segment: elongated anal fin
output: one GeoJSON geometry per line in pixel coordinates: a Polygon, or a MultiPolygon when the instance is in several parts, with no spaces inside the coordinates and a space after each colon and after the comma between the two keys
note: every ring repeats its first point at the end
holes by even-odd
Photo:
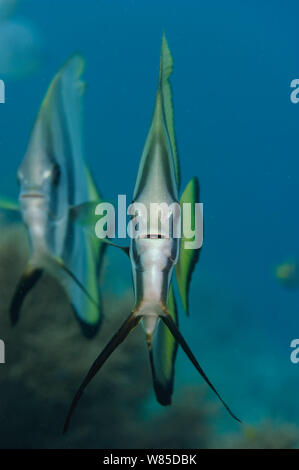
{"type": "MultiPolygon", "coordinates": [[[[96,237],[95,230],[95,226],[98,219],[95,213],[95,209],[98,204],[104,201],[101,200],[96,201],[90,201],[70,208],[70,215],[73,220],[78,223],[86,229],[92,236],[96,237]]],[[[109,246],[121,249],[125,254],[129,256],[129,246],[122,246],[115,243],[106,237],[107,238],[97,238],[99,243],[103,243],[109,246]]]]}
{"type": "Polygon", "coordinates": [[[63,433],[66,433],[69,427],[70,421],[73,413],[86,387],[101,368],[114,351],[124,340],[128,335],[137,325],[142,318],[133,311],[117,332],[102,351],[92,365],[88,373],[79,388],[73,400],[68,412],[63,431],[63,433]]]}
{"type": "MultiPolygon", "coordinates": [[[[175,267],[176,278],[180,295],[186,314],[189,315],[189,291],[192,274],[199,257],[200,249],[185,249],[185,243],[187,240],[182,232],[182,235],[180,241],[179,259],[175,267]]],[[[180,202],[181,209],[183,214],[183,204],[187,203],[191,205],[191,227],[195,226],[194,204],[199,202],[199,184],[198,180],[195,176],[188,183],[181,197],[180,202]]]]}
{"type": "Polygon", "coordinates": [[[164,316],[162,314],[161,318],[179,344],[182,348],[202,377],[213,391],[222,403],[230,415],[237,421],[241,423],[242,421],[233,413],[229,407],[224,401],[207,376],[199,364],[182,335],[178,329],[175,323],[167,311],[164,316]]]}
{"type": "MultiPolygon", "coordinates": [[[[151,338],[148,338],[149,354],[155,393],[158,401],[162,406],[170,405],[174,386],[174,372],[177,349],[177,342],[176,340],[162,320],[160,318],[154,333],[151,338]]],[[[176,325],[178,325],[178,319],[177,308],[174,294],[172,284],[171,284],[168,297],[168,305],[167,309],[176,325]]]]}
{"type": "Polygon", "coordinates": [[[0,209],[1,209],[9,211],[18,211],[20,210],[18,202],[12,199],[4,197],[1,197],[0,200],[0,209]]]}
{"type": "Polygon", "coordinates": [[[36,284],[41,277],[43,273],[43,269],[38,268],[30,264],[28,264],[19,281],[12,299],[9,310],[11,323],[14,326],[18,322],[20,315],[21,308],[25,299],[27,295],[30,291],[36,284]]]}

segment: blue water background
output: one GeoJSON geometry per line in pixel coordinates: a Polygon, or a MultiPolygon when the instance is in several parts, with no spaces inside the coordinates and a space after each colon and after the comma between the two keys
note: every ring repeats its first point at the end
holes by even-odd
{"type": "MultiPolygon", "coordinates": [[[[275,279],[274,266],[290,257],[299,259],[298,187],[299,183],[299,106],[290,102],[290,81],[299,76],[299,56],[298,1],[243,1],[120,0],[27,0],[22,3],[17,14],[31,21],[39,30],[43,51],[42,65],[37,73],[26,79],[6,82],[6,104],[0,107],[1,193],[16,197],[15,171],[24,153],[34,118],[49,82],[58,69],[73,52],[80,51],[86,57],[85,155],[103,195],[111,200],[118,194],[127,194],[131,199],[140,157],[151,118],[157,82],[161,33],[165,30],[174,59],[173,88],[176,132],[181,166],[183,188],[193,175],[198,175],[201,186],[201,200],[204,204],[204,247],[192,281],[189,319],[181,318],[181,328],[208,374],[234,410],[245,422],[254,423],[265,418],[299,422],[298,388],[299,384],[299,366],[290,362],[290,341],[299,336],[299,291],[286,291],[275,279]]],[[[177,367],[177,389],[183,383],[199,383],[201,379],[180,351],[177,367]]],[[[118,278],[124,289],[129,286],[127,273],[118,278]]],[[[227,426],[235,426],[224,412],[223,419],[227,426]]],[[[130,266],[124,262],[124,271],[130,266]]],[[[115,284],[118,271],[113,276],[115,284]]]]}

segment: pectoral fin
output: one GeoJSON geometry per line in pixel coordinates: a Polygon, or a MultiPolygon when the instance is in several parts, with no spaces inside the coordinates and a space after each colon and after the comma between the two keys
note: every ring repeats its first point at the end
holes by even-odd
{"type": "Polygon", "coordinates": [[[124,340],[132,330],[136,327],[139,322],[141,318],[133,312],[123,324],[116,334],[112,338],[106,346],[99,355],[92,365],[89,371],[78,390],[73,400],[67,415],[63,431],[63,434],[67,432],[73,412],[85,389],[90,382],[113,352],[124,340]]]}
{"type": "Polygon", "coordinates": [[[17,201],[7,198],[3,197],[1,198],[0,199],[0,209],[6,210],[9,211],[19,211],[19,205],[17,201]]]}
{"type": "MultiPolygon", "coordinates": [[[[152,372],[154,388],[158,402],[163,405],[169,405],[171,402],[171,398],[173,390],[174,378],[174,368],[177,349],[177,342],[163,321],[159,320],[151,342],[149,345],[150,361],[152,372]]],[[[177,326],[178,323],[178,319],[176,303],[173,291],[172,285],[171,285],[168,298],[168,311],[172,319],[177,326]]]]}
{"type": "Polygon", "coordinates": [[[189,347],[176,325],[169,313],[165,313],[165,315],[161,316],[162,320],[169,329],[169,330],[182,348],[202,377],[213,391],[222,403],[226,409],[233,418],[239,422],[241,422],[239,418],[233,413],[210,381],[193,354],[189,347]]]}
{"type": "MultiPolygon", "coordinates": [[[[181,299],[186,313],[189,314],[189,300],[188,298],[190,283],[193,271],[199,258],[199,253],[200,249],[185,249],[185,243],[186,239],[182,233],[180,241],[180,253],[178,261],[175,267],[176,277],[181,299]]],[[[183,204],[186,203],[192,204],[191,213],[191,223],[194,228],[194,204],[199,201],[199,184],[197,178],[192,178],[185,188],[180,200],[181,209],[183,208],[183,204]]]]}
{"type": "Polygon", "coordinates": [[[117,248],[121,250],[129,257],[130,255],[130,247],[128,246],[122,246],[115,243],[114,243],[107,238],[102,238],[104,239],[100,239],[100,241],[109,246],[117,248]]]}
{"type": "Polygon", "coordinates": [[[1,215],[2,213],[5,218],[5,222],[14,222],[18,223],[22,221],[22,217],[18,202],[12,199],[2,197],[1,199],[0,197],[0,209],[1,215]]]}
{"type": "Polygon", "coordinates": [[[28,263],[18,283],[10,305],[9,312],[10,314],[11,324],[14,325],[19,321],[20,311],[26,296],[30,291],[36,284],[41,277],[43,273],[43,269],[38,268],[32,264],[28,263]]]}
{"type": "Polygon", "coordinates": [[[70,215],[72,219],[73,220],[77,222],[81,225],[85,227],[87,226],[91,226],[94,232],[94,228],[97,220],[97,216],[95,214],[95,210],[97,205],[103,201],[99,200],[97,201],[91,201],[87,202],[74,206],[70,207],[69,212],[70,210],[70,215]]]}
{"type": "MultiPolygon", "coordinates": [[[[94,201],[83,203],[79,205],[70,207],[70,212],[71,218],[76,222],[83,226],[88,232],[92,234],[92,236],[96,237],[95,230],[95,226],[98,219],[98,216],[95,215],[95,209],[97,205],[104,201],[100,200],[98,201],[94,201]]],[[[112,242],[109,238],[96,238],[100,243],[104,243],[111,247],[115,247],[120,249],[129,256],[129,246],[122,246],[112,242]]]]}

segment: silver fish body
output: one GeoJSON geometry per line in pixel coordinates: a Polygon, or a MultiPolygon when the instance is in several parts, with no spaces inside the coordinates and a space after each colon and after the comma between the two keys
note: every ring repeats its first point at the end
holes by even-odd
{"type": "Polygon", "coordinates": [[[169,288],[174,266],[178,257],[179,244],[177,239],[161,238],[154,239],[150,238],[138,238],[132,240],[131,244],[130,255],[132,266],[134,290],[135,294],[135,310],[139,315],[143,317],[143,322],[145,329],[147,335],[153,334],[155,326],[154,319],[158,320],[159,316],[162,314],[167,303],[169,288]],[[149,316],[151,321],[146,321],[149,316]]]}
{"type": "MultiPolygon", "coordinates": [[[[158,88],[152,121],[140,162],[133,198],[133,207],[129,210],[133,220],[136,214],[140,228],[131,239],[129,254],[132,268],[135,304],[131,314],[97,357],[78,390],[69,409],[65,424],[64,431],[68,429],[72,414],[86,387],[113,352],[140,322],[145,332],[148,348],[154,388],[158,402],[163,405],[170,405],[174,380],[174,367],[178,343],[180,345],[198,371],[218,397],[231,415],[239,421],[229,408],[211,383],[194,356],[178,328],[177,310],[172,279],[175,267],[177,281],[182,301],[187,305],[189,283],[194,266],[198,258],[198,254],[182,250],[182,239],[174,236],[180,222],[178,214],[179,167],[174,134],[172,100],[169,79],[172,69],[172,59],[165,36],[163,34],[158,88]],[[153,204],[166,206],[165,210],[156,206],[156,218],[148,220],[145,214],[150,212],[153,204]]],[[[181,201],[195,203],[198,196],[198,181],[194,177],[189,183],[181,198],[181,201]]]]}

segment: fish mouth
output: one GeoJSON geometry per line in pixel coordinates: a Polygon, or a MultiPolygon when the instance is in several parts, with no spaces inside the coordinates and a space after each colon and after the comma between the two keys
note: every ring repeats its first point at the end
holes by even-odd
{"type": "Polygon", "coordinates": [[[168,239],[170,238],[162,234],[144,234],[137,237],[140,239],[168,239]]]}
{"type": "Polygon", "coordinates": [[[42,193],[34,192],[26,192],[28,193],[23,193],[20,195],[20,199],[28,198],[37,199],[45,199],[45,197],[42,193]]]}

